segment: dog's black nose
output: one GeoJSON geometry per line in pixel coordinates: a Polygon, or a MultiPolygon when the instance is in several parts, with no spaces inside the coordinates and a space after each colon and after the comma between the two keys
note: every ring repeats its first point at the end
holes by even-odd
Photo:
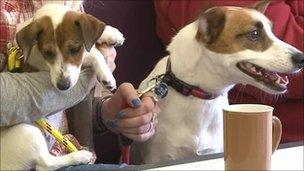
{"type": "Polygon", "coordinates": [[[71,84],[70,79],[68,78],[62,77],[59,79],[58,80],[56,85],[58,89],[63,91],[69,89],[71,84]]]}
{"type": "Polygon", "coordinates": [[[292,59],[294,64],[300,69],[304,67],[304,54],[302,53],[296,53],[292,55],[292,59]]]}

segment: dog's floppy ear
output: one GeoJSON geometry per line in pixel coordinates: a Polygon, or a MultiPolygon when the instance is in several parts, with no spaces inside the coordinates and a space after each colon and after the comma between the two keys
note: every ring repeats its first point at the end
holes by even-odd
{"type": "Polygon", "coordinates": [[[196,37],[197,39],[202,41],[205,43],[210,44],[216,41],[216,40],[219,36],[223,30],[225,25],[226,17],[224,11],[219,8],[215,8],[217,7],[209,9],[205,12],[204,12],[199,15],[198,26],[198,31],[196,37]]]}
{"type": "Polygon", "coordinates": [[[27,60],[29,55],[30,55],[32,47],[33,47],[37,40],[39,34],[43,31],[43,27],[41,25],[38,21],[33,21],[28,25],[21,29],[16,35],[16,40],[18,45],[22,50],[25,60],[27,60]]]}
{"type": "Polygon", "coordinates": [[[79,20],[74,22],[76,23],[75,24],[80,26],[81,28],[82,34],[84,41],[85,47],[87,51],[91,51],[90,50],[94,44],[95,44],[102,34],[104,30],[106,25],[104,23],[93,16],[88,14],[81,14],[79,20]]]}
{"type": "Polygon", "coordinates": [[[257,2],[249,6],[249,8],[255,9],[256,10],[262,13],[265,13],[266,10],[271,1],[269,0],[263,0],[258,2],[257,2]]]}

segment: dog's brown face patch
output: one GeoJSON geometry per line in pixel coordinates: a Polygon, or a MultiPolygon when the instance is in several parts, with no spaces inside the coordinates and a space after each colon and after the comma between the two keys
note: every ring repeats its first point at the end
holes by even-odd
{"type": "Polygon", "coordinates": [[[55,30],[50,16],[45,16],[35,20],[27,26],[17,33],[16,39],[25,56],[28,57],[31,52],[31,50],[37,40],[38,47],[41,53],[45,59],[49,64],[53,65],[58,57],[58,49],[62,55],[63,62],[72,64],[76,66],[80,66],[83,58],[84,46],[88,52],[93,46],[102,34],[105,27],[105,23],[101,22],[96,18],[88,14],[83,14],[72,11],[68,11],[64,16],[61,23],[60,23],[55,30]]]}
{"type": "MultiPolygon", "coordinates": [[[[221,20],[226,23],[224,24],[210,25],[216,28],[208,28],[208,29],[221,30],[221,32],[217,34],[216,38],[212,37],[213,41],[209,42],[204,42],[206,47],[210,50],[218,53],[229,54],[235,53],[241,51],[248,49],[255,51],[264,51],[268,49],[271,45],[272,41],[267,35],[264,29],[262,22],[254,18],[248,11],[250,9],[239,9],[229,10],[229,8],[222,7],[220,12],[215,15],[225,15],[225,20],[223,20],[223,17],[213,17],[212,23],[219,23],[213,20],[221,20]],[[217,28],[218,27],[224,27],[222,28],[217,28]]],[[[198,32],[196,37],[200,42],[200,37],[207,37],[202,33],[198,32]]],[[[213,35],[207,35],[208,37],[213,35]]]]}
{"type": "Polygon", "coordinates": [[[78,22],[80,16],[78,13],[74,12],[71,11],[66,13],[61,24],[56,28],[56,32],[57,44],[63,56],[63,60],[74,65],[79,66],[82,62],[84,48],[83,43],[84,45],[84,41],[82,35],[81,29],[78,24],[77,26],[77,20],[78,22]]]}
{"type": "Polygon", "coordinates": [[[53,64],[55,60],[57,52],[56,51],[56,41],[54,35],[54,31],[52,23],[51,18],[47,16],[40,18],[38,22],[41,27],[41,31],[37,33],[37,41],[38,47],[41,53],[47,61],[51,64],[53,64]]]}
{"type": "Polygon", "coordinates": [[[68,11],[70,12],[66,12],[60,23],[55,30],[53,24],[52,16],[44,16],[36,19],[32,22],[19,31],[16,36],[16,40],[19,46],[22,50],[26,60],[31,53],[32,47],[37,43],[38,48],[45,60],[51,65],[56,65],[59,67],[64,68],[64,65],[68,63],[79,67],[82,63],[84,48],[89,52],[93,46],[103,33],[105,27],[105,23],[101,22],[96,18],[91,15],[87,14],[79,13],[72,11],[68,11]]]}
{"type": "Polygon", "coordinates": [[[20,48],[21,48],[26,59],[28,58],[31,53],[31,50],[33,46],[37,43],[39,49],[43,56],[49,63],[53,63],[55,59],[56,55],[56,41],[54,35],[54,31],[52,21],[50,17],[46,16],[44,16],[32,22],[19,31],[16,36],[16,39],[20,48]]]}
{"type": "Polygon", "coordinates": [[[64,61],[66,61],[77,66],[79,66],[82,62],[84,46],[88,52],[102,34],[105,27],[105,24],[94,17],[88,14],[82,14],[72,11],[68,11],[65,15],[62,22],[56,29],[56,33],[57,43],[59,48],[62,53],[64,61]]]}

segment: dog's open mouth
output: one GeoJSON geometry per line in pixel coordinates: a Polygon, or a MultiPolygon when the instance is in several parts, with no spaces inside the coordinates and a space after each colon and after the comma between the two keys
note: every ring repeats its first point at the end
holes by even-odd
{"type": "Polygon", "coordinates": [[[238,64],[237,62],[237,67],[243,72],[253,78],[257,81],[262,83],[269,88],[274,90],[277,91],[284,91],[287,89],[287,85],[289,82],[288,77],[286,76],[282,77],[277,74],[277,73],[270,71],[267,70],[252,63],[246,62],[239,62],[238,64]]]}

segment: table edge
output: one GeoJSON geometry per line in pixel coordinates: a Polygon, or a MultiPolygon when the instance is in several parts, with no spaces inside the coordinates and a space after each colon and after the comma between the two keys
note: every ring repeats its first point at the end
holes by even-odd
{"type": "MultiPolygon", "coordinates": [[[[124,168],[118,169],[121,170],[141,170],[154,169],[156,168],[170,166],[175,165],[188,163],[201,161],[215,159],[223,157],[223,153],[215,153],[217,154],[213,154],[198,156],[190,158],[187,158],[179,160],[166,161],[152,164],[138,165],[131,165],[124,168]]],[[[296,142],[283,143],[279,145],[278,149],[282,149],[300,146],[302,146],[304,145],[304,141],[294,141],[296,142]]]]}

